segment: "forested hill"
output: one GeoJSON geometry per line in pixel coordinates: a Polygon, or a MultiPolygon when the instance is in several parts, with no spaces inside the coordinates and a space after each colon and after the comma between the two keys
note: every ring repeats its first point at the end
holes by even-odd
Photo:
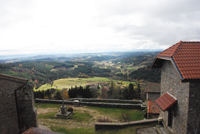
{"type": "Polygon", "coordinates": [[[93,65],[92,63],[72,62],[68,62],[64,63],[60,62],[38,61],[35,61],[37,62],[20,62],[16,63],[0,64],[0,73],[3,74],[19,77],[28,79],[34,84],[38,87],[42,84],[61,78],[76,77],[88,77],[97,76],[106,77],[110,77],[109,72],[111,72],[111,70],[97,67],[92,67],[93,65]]]}
{"type": "Polygon", "coordinates": [[[148,52],[144,53],[138,53],[137,55],[133,56],[131,55],[133,54],[126,55],[124,58],[113,61],[116,63],[119,62],[127,64],[130,64],[137,65],[142,63],[146,65],[151,64],[156,56],[159,52],[148,52]]]}
{"type": "Polygon", "coordinates": [[[43,56],[42,55],[40,59],[36,59],[40,57],[36,56],[31,59],[22,60],[9,59],[9,61],[4,60],[0,67],[0,73],[3,74],[19,77],[29,79],[31,83],[38,87],[43,84],[50,82],[54,80],[62,78],[75,77],[86,78],[95,76],[98,77],[107,77],[120,80],[127,80],[131,81],[135,79],[143,79],[148,81],[159,82],[160,80],[160,71],[152,69],[149,67],[152,63],[157,53],[158,52],[127,52],[127,53],[124,52],[120,53],[110,53],[110,55],[106,53],[100,54],[80,54],[74,57],[63,57],[43,56]],[[14,63],[8,63],[12,61],[14,63]]]}
{"type": "Polygon", "coordinates": [[[130,78],[133,79],[145,79],[146,81],[153,82],[160,82],[161,76],[160,78],[161,74],[161,69],[159,68],[155,69],[151,69],[150,66],[146,66],[148,67],[139,68],[138,70],[134,71],[130,74],[129,75],[130,78]]]}

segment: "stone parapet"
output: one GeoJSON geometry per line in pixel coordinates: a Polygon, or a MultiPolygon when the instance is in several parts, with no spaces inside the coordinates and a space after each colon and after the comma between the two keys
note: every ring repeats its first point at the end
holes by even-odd
{"type": "MultiPolygon", "coordinates": [[[[83,102],[79,104],[82,105],[92,106],[101,107],[105,107],[120,108],[126,108],[135,109],[144,110],[146,107],[141,104],[133,104],[117,103],[110,103],[94,102],[83,102]]],[[[39,99],[35,99],[35,102],[38,103],[47,103],[58,104],[62,104],[62,100],[55,100],[39,99]]],[[[65,99],[64,104],[68,104],[73,105],[73,101],[66,101],[65,99]]]]}
{"type": "Polygon", "coordinates": [[[72,98],[69,100],[77,100],[81,101],[82,99],[82,102],[101,102],[116,103],[124,103],[137,104],[141,104],[142,102],[142,100],[129,100],[115,99],[103,99],[89,98],[72,98]]]}
{"type": "Polygon", "coordinates": [[[154,118],[156,119],[150,119],[135,121],[129,122],[119,123],[115,123],[101,122],[96,122],[95,125],[95,130],[106,129],[114,129],[118,128],[116,129],[123,128],[128,126],[141,125],[145,125],[154,123],[158,123],[158,118],[154,118]]]}

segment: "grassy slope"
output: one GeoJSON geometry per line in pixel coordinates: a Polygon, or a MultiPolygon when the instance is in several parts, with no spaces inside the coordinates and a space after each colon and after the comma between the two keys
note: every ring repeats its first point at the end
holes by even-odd
{"type": "MultiPolygon", "coordinates": [[[[107,82],[111,80],[109,78],[101,77],[94,77],[92,78],[73,78],[59,79],[54,81],[54,86],[53,84],[54,89],[56,87],[58,88],[56,89],[69,88],[77,86],[79,87],[80,86],[84,86],[90,84],[96,83],[107,82]]],[[[40,88],[34,90],[45,90],[51,88],[51,85],[49,84],[45,84],[40,87],[40,88]]],[[[128,81],[124,81],[124,84],[127,85],[131,82],[128,81]]]]}

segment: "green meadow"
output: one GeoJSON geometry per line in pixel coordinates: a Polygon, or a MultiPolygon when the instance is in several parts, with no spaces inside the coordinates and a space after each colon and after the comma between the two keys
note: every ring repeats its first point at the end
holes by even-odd
{"type": "MultiPolygon", "coordinates": [[[[112,81],[116,81],[117,80],[108,79],[110,78],[100,77],[95,77],[91,78],[68,78],[55,80],[52,87],[50,86],[52,85],[47,83],[41,86],[37,89],[33,89],[36,91],[41,90],[46,90],[51,88],[55,88],[59,90],[63,89],[64,88],[69,88],[77,86],[77,87],[82,86],[84,87],[85,86],[89,84],[100,83],[108,82],[112,81]]],[[[135,83],[133,82],[127,81],[123,81],[126,86],[130,83],[135,83]]],[[[120,80],[119,82],[121,82],[120,80]]]]}
{"type": "Polygon", "coordinates": [[[144,112],[139,110],[130,109],[114,108],[109,108],[93,107],[89,106],[79,107],[75,107],[71,106],[74,110],[74,114],[72,114],[69,118],[65,119],[62,119],[54,117],[56,113],[60,110],[60,104],[36,103],[35,104],[36,108],[37,106],[38,114],[38,118],[39,124],[43,125],[49,128],[53,131],[66,134],[125,134],[123,133],[130,134],[136,134],[137,129],[147,127],[151,127],[156,125],[154,124],[149,125],[131,126],[126,128],[110,130],[101,130],[95,131],[95,125],[94,127],[95,121],[96,123],[99,118],[108,118],[113,121],[118,121],[122,119],[121,114],[124,113],[130,113],[130,121],[138,120],[142,120],[144,117],[144,112]]]}

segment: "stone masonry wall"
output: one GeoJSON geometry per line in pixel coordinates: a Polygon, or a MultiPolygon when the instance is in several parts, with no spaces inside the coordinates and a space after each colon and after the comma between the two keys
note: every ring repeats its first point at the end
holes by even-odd
{"type": "Polygon", "coordinates": [[[146,93],[147,95],[147,100],[155,100],[159,98],[160,97],[160,93],[154,92],[150,92],[146,93]]]}
{"type": "Polygon", "coordinates": [[[17,112],[16,103],[15,98],[14,89],[16,89],[22,85],[21,83],[17,83],[13,81],[4,80],[0,78],[0,133],[3,134],[15,134],[19,133],[18,119],[17,112]]]}
{"type": "MultiPolygon", "coordinates": [[[[188,107],[189,99],[188,101],[189,95],[189,82],[183,83],[181,81],[174,67],[170,61],[164,61],[164,62],[161,69],[161,95],[162,95],[167,92],[168,92],[177,98],[177,104],[173,106],[175,111],[173,117],[172,126],[171,128],[175,134],[186,134],[187,132],[187,127],[188,111],[188,107]]],[[[160,116],[163,117],[163,122],[167,127],[168,125],[168,111],[164,111],[166,112],[161,111],[160,116]]]]}
{"type": "Polygon", "coordinates": [[[200,126],[199,121],[200,123],[200,81],[195,81],[197,82],[191,82],[190,87],[189,105],[188,116],[188,125],[187,129],[188,129],[187,133],[189,134],[190,133],[200,133],[200,126]],[[197,125],[198,124],[199,124],[199,126],[197,125]]]}
{"type": "Polygon", "coordinates": [[[20,120],[20,124],[22,127],[21,131],[23,132],[31,127],[37,127],[37,113],[35,113],[34,108],[34,101],[33,96],[32,87],[25,85],[27,86],[25,86],[17,92],[18,104],[19,108],[20,120]]]}
{"type": "MultiPolygon", "coordinates": [[[[124,103],[109,103],[93,102],[82,102],[82,105],[92,106],[101,107],[107,107],[111,108],[109,107],[116,108],[125,108],[130,109],[128,108],[133,109],[143,110],[147,107],[145,106],[143,106],[141,102],[141,104],[130,104],[126,103],[128,104],[124,103]]],[[[35,99],[35,103],[47,103],[58,104],[62,104],[62,100],[55,100],[39,99],[35,99]]],[[[64,104],[68,104],[73,105],[73,101],[66,101],[65,99],[64,104]]],[[[80,102],[79,104],[81,104],[80,102]]]]}
{"type": "Polygon", "coordinates": [[[90,98],[71,98],[70,101],[77,100],[84,102],[97,102],[112,103],[124,103],[137,104],[141,104],[142,102],[142,100],[130,100],[116,99],[104,99],[90,98]]]}
{"type": "Polygon", "coordinates": [[[31,127],[36,127],[37,121],[36,122],[37,117],[36,112],[34,112],[33,108],[34,100],[32,94],[32,88],[28,87],[27,86],[27,80],[9,76],[3,75],[0,74],[0,134],[18,134],[26,130],[31,127]],[[15,96],[15,92],[16,90],[16,94],[15,96]]]}

